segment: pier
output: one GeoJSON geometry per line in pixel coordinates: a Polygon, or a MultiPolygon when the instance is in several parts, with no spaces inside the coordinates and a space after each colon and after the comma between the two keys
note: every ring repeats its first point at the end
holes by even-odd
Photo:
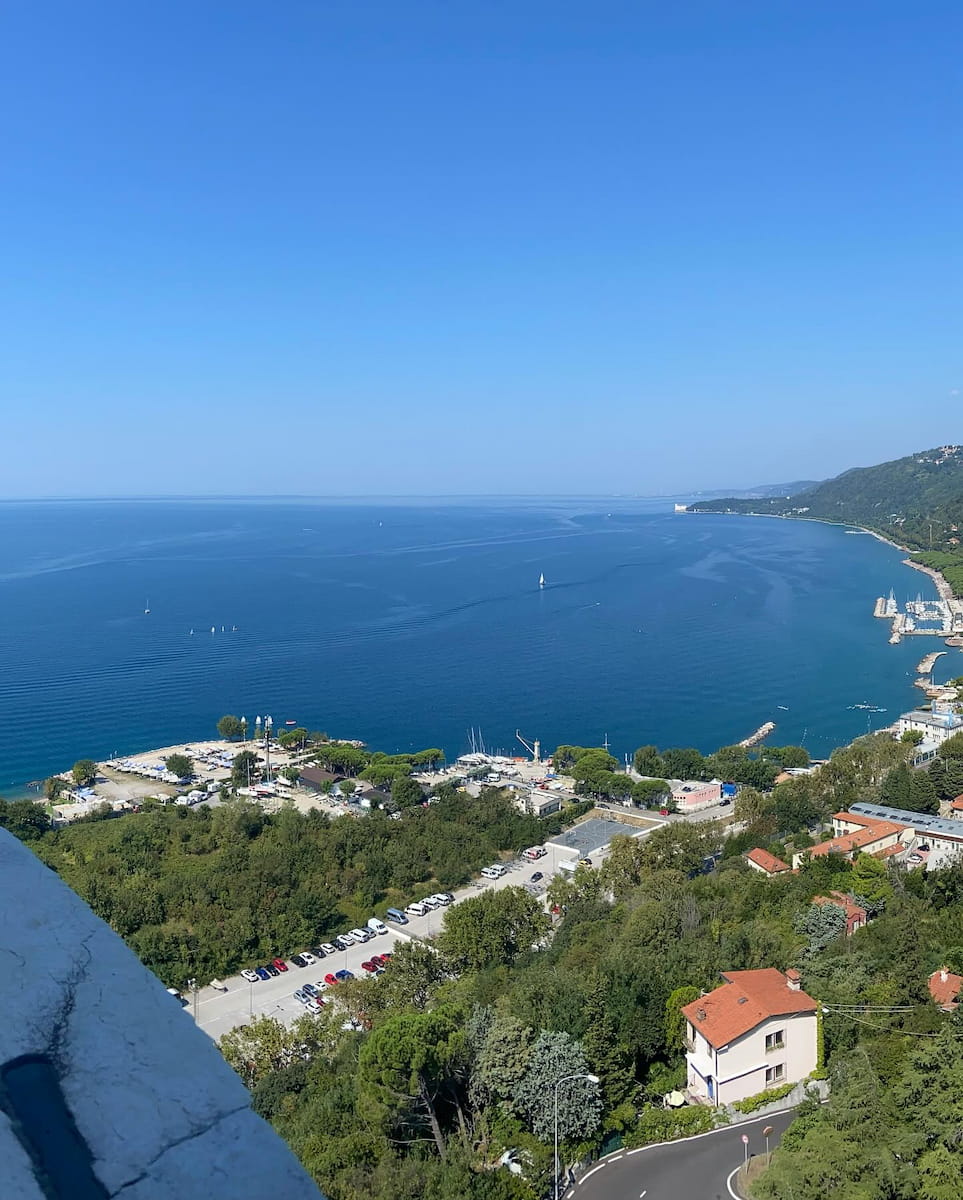
{"type": "Polygon", "coordinates": [[[767,721],[752,734],[747,738],[737,743],[744,748],[749,748],[755,746],[766,738],[776,727],[775,721],[767,721]]]}

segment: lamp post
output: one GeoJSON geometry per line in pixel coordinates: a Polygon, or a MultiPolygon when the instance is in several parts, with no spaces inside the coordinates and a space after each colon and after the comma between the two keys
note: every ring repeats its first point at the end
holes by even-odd
{"type": "Polygon", "coordinates": [[[589,1073],[575,1073],[561,1078],[554,1083],[554,1152],[555,1200],[559,1200],[559,1147],[558,1120],[558,1107],[559,1087],[563,1083],[579,1079],[584,1079],[596,1085],[600,1082],[599,1076],[589,1073]]]}
{"type": "Polygon", "coordinates": [[[188,986],[192,993],[193,997],[193,1012],[195,1023],[197,1022],[197,1014],[198,1000],[197,1002],[198,988],[196,978],[190,978],[188,981],[188,986]]]}

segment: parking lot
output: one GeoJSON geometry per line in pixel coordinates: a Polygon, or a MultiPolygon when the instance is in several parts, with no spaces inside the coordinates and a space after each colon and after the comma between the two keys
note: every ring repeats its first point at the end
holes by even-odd
{"type": "MultiPolygon", "coordinates": [[[[408,924],[402,927],[388,923],[388,933],[374,937],[368,942],[326,957],[313,966],[300,968],[289,963],[287,973],[251,984],[239,975],[225,979],[226,992],[206,986],[196,994],[197,1025],[216,1040],[233,1028],[260,1016],[270,1016],[287,1025],[308,1011],[292,994],[305,983],[318,983],[326,975],[346,968],[358,976],[365,975],[360,965],[375,953],[393,952],[399,942],[433,937],[441,930],[445,909],[440,908],[419,916],[410,916],[408,924]]],[[[549,845],[544,856],[535,862],[519,859],[501,863],[506,874],[495,880],[479,878],[454,893],[455,903],[486,890],[497,890],[509,886],[524,886],[544,903],[547,886],[560,868],[560,862],[573,860],[571,854],[549,845]],[[534,873],[541,873],[542,879],[534,883],[531,878],[534,873]]],[[[189,1013],[195,1012],[195,997],[187,996],[189,1013]]],[[[604,857],[604,853],[593,856],[593,867],[597,867],[604,857]]]]}

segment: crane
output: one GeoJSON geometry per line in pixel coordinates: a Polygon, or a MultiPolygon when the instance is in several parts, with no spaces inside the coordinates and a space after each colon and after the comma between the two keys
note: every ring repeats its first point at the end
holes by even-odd
{"type": "Polygon", "coordinates": [[[533,744],[528,742],[520,733],[520,731],[516,730],[516,738],[533,756],[533,761],[537,764],[541,762],[540,753],[540,742],[537,738],[533,744]]]}

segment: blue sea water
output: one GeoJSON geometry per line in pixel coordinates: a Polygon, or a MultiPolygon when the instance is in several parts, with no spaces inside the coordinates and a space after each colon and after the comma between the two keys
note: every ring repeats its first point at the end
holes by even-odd
{"type": "MultiPolygon", "coordinates": [[[[608,742],[619,757],[641,744],[694,745],[706,751],[743,738],[768,719],[777,720],[776,743],[802,742],[818,757],[915,704],[915,663],[940,640],[917,638],[888,646],[889,625],[871,617],[876,595],[935,595],[930,579],[901,565],[902,554],[875,539],[816,523],[670,513],[666,502],[521,501],[496,503],[144,502],[8,503],[0,506],[0,790],[6,796],[83,756],[103,757],[214,735],[219,716],[272,714],[276,727],[290,720],[393,752],[439,745],[451,756],[467,750],[472,727],[494,748],[516,750],[515,729],[543,744],[608,742]],[[861,701],[885,707],[879,716],[847,708],[861,701]]],[[[942,675],[960,674],[959,652],[953,651],[942,675]]]]}

